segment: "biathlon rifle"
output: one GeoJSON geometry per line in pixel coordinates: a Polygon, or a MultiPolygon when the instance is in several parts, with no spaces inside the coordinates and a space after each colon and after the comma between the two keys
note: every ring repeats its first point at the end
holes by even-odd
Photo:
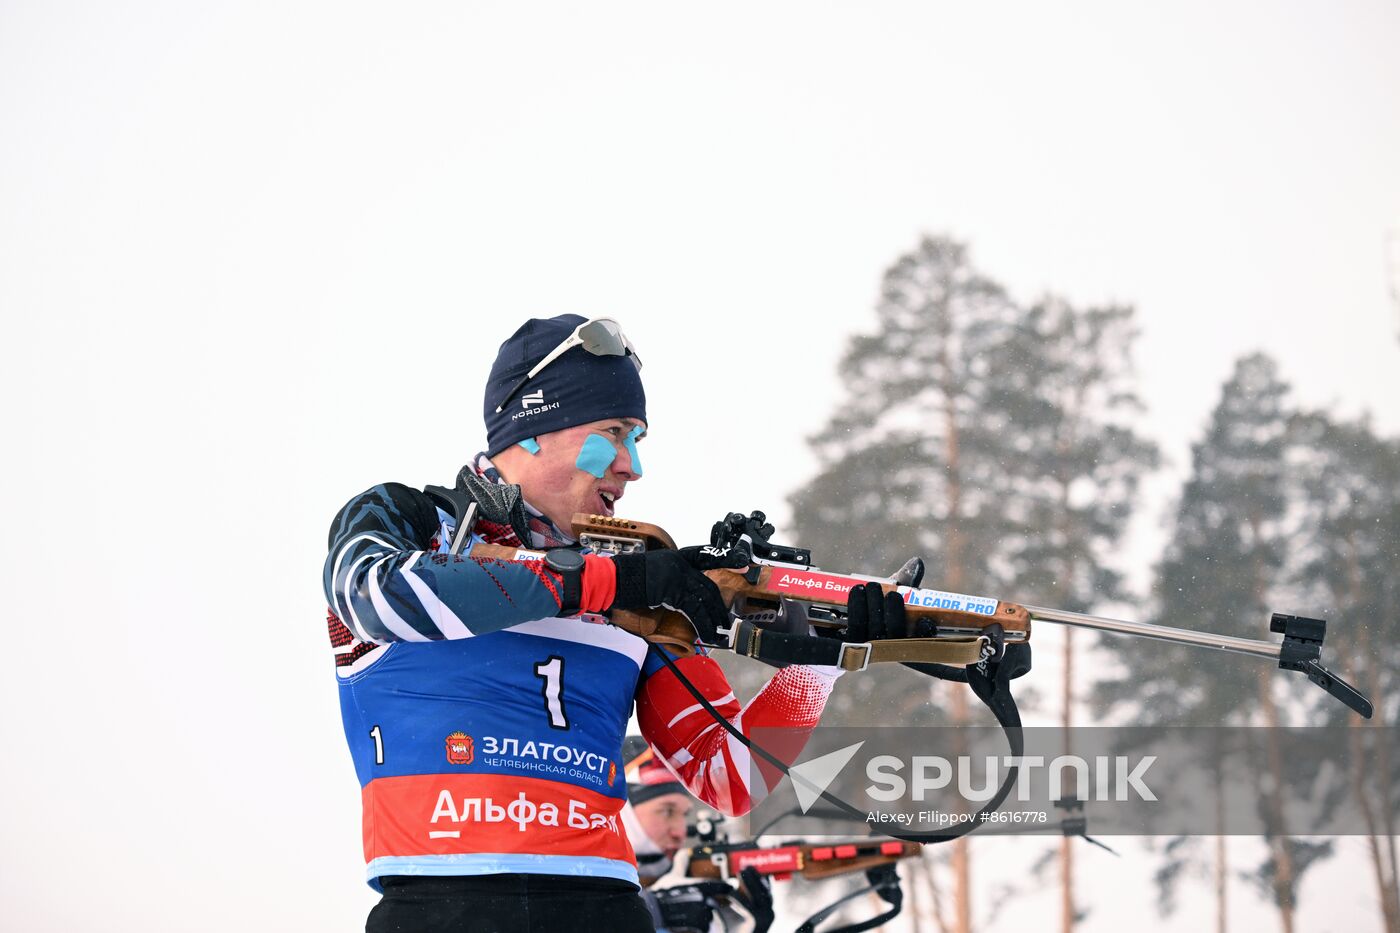
{"type": "MultiPolygon", "coordinates": [[[[747,515],[732,512],[712,528],[710,547],[717,549],[742,547],[751,555],[746,570],[706,570],[736,618],[722,647],[756,659],[781,663],[833,664],[847,671],[862,671],[875,663],[939,664],[963,668],[1001,657],[1006,646],[1029,643],[1034,622],[1053,623],[1249,655],[1277,661],[1280,669],[1303,673],[1314,683],[1366,719],[1372,717],[1372,703],[1357,690],[1319,662],[1327,621],[1274,612],[1269,630],[1284,637],[1277,643],[1016,603],[1006,600],[903,585],[888,577],[824,571],[812,565],[811,550],[772,543],[773,528],[761,511],[747,515]],[[874,584],[903,596],[911,632],[923,618],[935,623],[936,635],[926,638],[897,638],[861,643],[768,630],[763,623],[784,613],[784,600],[805,604],[808,620],[821,635],[835,635],[845,628],[847,593],[858,584],[874,584]]],[[[670,535],[656,525],[608,516],[575,514],[572,528],[580,544],[602,553],[625,553],[676,546],[670,535]]],[[[666,609],[611,612],[610,622],[684,656],[692,652],[697,635],[686,616],[666,609]]],[[[471,551],[499,551],[513,559],[538,554],[499,546],[477,545],[471,551]]]]}
{"type": "Polygon", "coordinates": [[[844,895],[806,920],[797,930],[810,931],[845,903],[867,893],[878,893],[891,907],[886,912],[870,920],[834,929],[827,933],[846,933],[877,928],[897,916],[902,908],[902,897],[895,863],[903,858],[918,857],[923,847],[907,841],[867,839],[818,845],[794,842],[776,846],[758,846],[754,844],[713,843],[690,850],[687,875],[694,878],[744,883],[743,873],[748,870],[775,881],[783,881],[798,875],[809,881],[820,881],[856,872],[865,872],[869,885],[844,895]]]}
{"type": "Polygon", "coordinates": [[[722,817],[701,817],[691,829],[700,843],[685,852],[682,861],[687,877],[739,885],[739,891],[752,900],[755,886],[769,888],[772,881],[786,881],[798,875],[808,881],[819,881],[863,871],[869,886],[850,891],[817,912],[796,928],[799,933],[813,933],[815,927],[836,912],[843,904],[873,892],[891,906],[877,917],[830,929],[824,933],[860,933],[880,927],[901,913],[903,896],[895,863],[922,854],[921,845],[889,839],[866,839],[813,845],[800,840],[762,846],[757,838],[733,843],[724,839],[717,825],[722,817]]]}
{"type": "Polygon", "coordinates": [[[810,882],[891,864],[905,858],[918,856],[923,850],[920,845],[891,839],[867,839],[827,842],[817,845],[796,841],[789,841],[776,845],[761,845],[754,841],[737,843],[717,842],[697,846],[689,850],[687,876],[695,878],[729,880],[738,879],[745,868],[753,868],[760,874],[782,881],[799,875],[810,882]]]}
{"type": "MultiPolygon", "coordinates": [[[[760,874],[781,881],[799,875],[810,882],[891,864],[921,854],[922,846],[892,839],[871,838],[814,844],[798,839],[788,839],[777,844],[765,845],[759,842],[777,823],[789,817],[800,815],[809,819],[843,819],[846,815],[843,811],[815,808],[805,811],[795,808],[783,812],[755,831],[751,839],[735,842],[720,838],[712,819],[699,820],[695,829],[700,843],[688,850],[687,876],[696,878],[730,880],[738,879],[745,868],[753,868],[760,874]]],[[[1067,837],[1077,837],[1117,855],[1114,850],[1088,835],[1082,801],[1071,797],[1056,802],[1056,807],[1066,812],[1059,822],[1045,827],[1067,837]]],[[[981,829],[979,835],[1013,835],[1006,827],[995,826],[981,829]]]]}
{"type": "MultiPolygon", "coordinates": [[[[858,872],[865,872],[869,885],[846,894],[808,919],[798,930],[811,930],[845,903],[867,893],[878,893],[892,908],[878,917],[826,933],[849,933],[876,928],[898,915],[903,901],[895,865],[900,861],[922,855],[922,845],[894,839],[871,838],[815,844],[799,839],[788,839],[776,844],[763,845],[758,840],[783,819],[800,814],[816,819],[845,817],[844,812],[816,809],[804,812],[795,808],[779,814],[754,832],[752,839],[734,842],[721,837],[716,817],[703,817],[691,828],[699,843],[686,851],[683,863],[687,877],[738,883],[747,886],[746,869],[773,881],[785,881],[797,876],[811,883],[858,872]]],[[[1055,827],[1066,837],[1079,837],[1116,855],[1113,849],[1088,836],[1081,801],[1067,797],[1055,804],[1067,813],[1055,827]]],[[[979,835],[999,834],[996,827],[980,829],[979,835]]]]}
{"type": "MultiPolygon", "coordinates": [[[[763,512],[731,513],[713,526],[709,548],[718,557],[740,548],[747,563],[743,568],[706,570],[734,617],[719,647],[772,664],[833,665],[851,673],[878,663],[901,663],[930,676],[967,683],[1003,726],[1013,757],[1024,753],[1021,720],[1008,683],[1029,670],[1032,622],[1054,623],[1276,660],[1280,669],[1299,672],[1365,719],[1372,717],[1372,704],[1363,694],[1319,663],[1327,626],[1324,620],[1274,612],[1269,630],[1284,637],[1277,643],[1021,604],[997,598],[931,590],[887,577],[825,571],[813,566],[809,549],[776,544],[763,512]],[[873,585],[903,597],[909,628],[921,636],[855,642],[843,641],[848,594],[857,585],[873,585]],[[815,634],[764,627],[782,619],[787,603],[800,603],[815,634]]],[[[653,654],[721,727],[758,757],[848,815],[864,821],[866,813],[793,773],[788,764],[750,739],[723,717],[676,665],[672,657],[692,654],[698,634],[685,615],[662,608],[643,611],[611,610],[606,620],[647,640],[653,654]]],[[[624,554],[677,546],[671,536],[656,525],[611,516],[575,514],[572,531],[580,544],[599,553],[624,554]]],[[[896,839],[920,843],[948,842],[982,826],[1010,793],[1019,769],[1011,766],[1000,788],[972,819],[941,833],[887,832],[896,839]]],[[[475,542],[470,556],[510,561],[544,558],[543,552],[475,542]]],[[[459,523],[451,550],[456,554],[467,539],[476,507],[472,502],[459,523]]]]}

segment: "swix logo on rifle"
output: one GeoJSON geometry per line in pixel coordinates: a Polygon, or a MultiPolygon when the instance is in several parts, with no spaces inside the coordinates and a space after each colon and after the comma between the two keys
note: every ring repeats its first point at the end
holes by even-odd
{"type": "Polygon", "coordinates": [[[729,546],[723,547],[718,547],[708,545],[701,547],[700,552],[703,555],[718,558],[727,557],[731,550],[729,546]]]}
{"type": "Polygon", "coordinates": [[[997,652],[990,642],[982,643],[979,653],[979,660],[975,667],[982,676],[988,676],[988,663],[993,659],[997,652]]]}

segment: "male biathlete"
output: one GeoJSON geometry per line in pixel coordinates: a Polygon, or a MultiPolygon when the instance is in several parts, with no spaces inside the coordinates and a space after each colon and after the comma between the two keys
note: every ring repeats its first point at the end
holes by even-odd
{"type": "Polygon", "coordinates": [[[745,869],[743,894],[723,881],[677,882],[658,889],[652,886],[672,869],[677,854],[686,842],[693,801],[685,788],[639,736],[627,736],[623,747],[629,798],[622,811],[622,822],[635,852],[643,898],[659,933],[709,933],[718,911],[741,907],[752,917],[752,933],[766,933],[773,921],[772,896],[768,884],[752,869],[745,869]]]}
{"type": "MultiPolygon", "coordinates": [[[[684,613],[707,642],[729,618],[717,589],[701,572],[724,564],[696,548],[607,557],[580,551],[570,532],[573,513],[612,514],[628,485],[644,475],[637,447],[648,427],[640,358],[615,321],[566,315],[527,321],[500,348],[484,392],[487,447],[460,470],[453,489],[380,484],[349,500],[332,522],[324,578],[344,729],[362,789],[364,846],[369,884],[384,895],[368,916],[367,933],[459,931],[648,931],[654,928],[638,892],[638,869],[620,815],[627,793],[620,748],[634,702],[643,735],[660,761],[698,798],[726,814],[744,813],[780,779],[775,771],[752,783],[748,749],[721,729],[638,637],[605,623],[606,611],[666,606],[684,613]],[[501,544],[531,551],[516,562],[471,557],[473,542],[501,544]],[[469,515],[471,536],[457,540],[458,522],[469,515]]],[[[791,665],[780,670],[741,708],[717,663],[700,651],[675,663],[721,714],[744,733],[782,726],[798,736],[815,727],[839,670],[791,665]]],[[[795,758],[800,741],[783,749],[795,758]]]]}

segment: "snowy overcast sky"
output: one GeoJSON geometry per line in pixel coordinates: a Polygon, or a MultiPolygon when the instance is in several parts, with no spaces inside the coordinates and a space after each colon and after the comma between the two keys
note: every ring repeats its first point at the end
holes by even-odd
{"type": "MultiPolygon", "coordinates": [[[[1159,515],[1236,355],[1260,348],[1276,356],[1303,402],[1372,415],[1383,430],[1400,433],[1400,316],[1389,297],[1385,239],[1400,232],[1400,9],[1393,2],[962,4],[65,3],[0,0],[0,370],[11,525],[4,539],[9,657],[1,676],[0,891],[8,928],[28,930],[355,930],[374,897],[362,883],[357,786],[341,735],[319,591],[326,525],[344,499],[378,481],[445,482],[480,444],[481,385],[496,346],[524,317],[572,312],[618,317],[645,357],[652,429],[643,449],[648,473],[622,509],[692,540],[733,507],[786,515],[783,497],[814,469],[803,440],[841,399],[832,373],[847,335],[870,326],[881,271],[925,231],[967,239],[979,266],[1025,300],[1051,289],[1078,303],[1121,301],[1140,309],[1145,428],[1173,459],[1127,552],[1139,581],[1158,536],[1159,515]]],[[[1360,860],[1353,873],[1321,868],[1302,891],[1305,928],[1375,923],[1360,860]],[[1355,896],[1328,904],[1336,884],[1355,896]]],[[[1097,900],[1085,931],[1116,929],[1127,899],[1149,896],[1150,862],[1117,863],[1118,900],[1097,900]]],[[[1263,909],[1244,891],[1231,901],[1241,923],[1263,909]]],[[[1209,920],[1209,905],[1176,918],[1182,929],[1209,920]]]]}

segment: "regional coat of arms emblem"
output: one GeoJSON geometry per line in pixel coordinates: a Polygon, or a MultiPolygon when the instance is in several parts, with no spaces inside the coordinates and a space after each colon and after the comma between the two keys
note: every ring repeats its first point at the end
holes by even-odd
{"type": "Polygon", "coordinates": [[[472,738],[463,732],[457,731],[446,737],[446,754],[448,762],[452,764],[470,764],[474,757],[473,742],[472,738]]]}

